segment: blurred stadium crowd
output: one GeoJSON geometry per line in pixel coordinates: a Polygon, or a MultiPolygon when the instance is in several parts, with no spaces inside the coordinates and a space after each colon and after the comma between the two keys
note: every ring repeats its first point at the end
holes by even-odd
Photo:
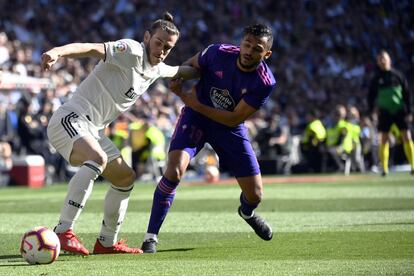
{"type": "MultiPolygon", "coordinates": [[[[273,54],[268,62],[277,77],[278,85],[270,102],[247,123],[264,171],[283,173],[299,172],[342,171],[374,169],[377,163],[375,120],[366,114],[366,101],[369,79],[375,68],[375,54],[384,47],[391,53],[393,64],[407,76],[411,86],[414,73],[414,4],[409,0],[388,1],[382,0],[345,0],[331,1],[303,0],[275,1],[271,0],[209,1],[102,0],[90,1],[17,0],[0,2],[0,69],[2,73],[0,88],[0,167],[4,174],[12,167],[11,155],[39,154],[43,156],[53,181],[66,180],[67,166],[48,144],[45,129],[52,112],[68,98],[97,62],[92,59],[76,60],[72,59],[60,60],[51,71],[43,72],[39,67],[41,54],[52,47],[72,42],[101,42],[129,38],[141,41],[146,28],[166,10],[171,12],[181,32],[181,38],[166,62],[176,66],[211,43],[239,43],[243,26],[255,20],[265,22],[273,27],[275,36],[273,54]],[[23,85],[6,85],[8,78],[16,75],[30,80],[23,85]],[[309,125],[319,118],[318,135],[309,136],[309,125]],[[342,120],[348,124],[337,124],[342,120]]],[[[108,129],[108,133],[123,151],[124,156],[135,164],[140,175],[149,171],[148,162],[161,166],[165,156],[165,150],[182,103],[168,89],[167,82],[159,81],[139,100],[131,111],[123,116],[108,129]]],[[[214,156],[208,151],[199,164],[215,164],[214,156]]],[[[398,129],[393,143],[398,146],[398,129]]],[[[394,158],[395,163],[405,161],[394,158]]]]}

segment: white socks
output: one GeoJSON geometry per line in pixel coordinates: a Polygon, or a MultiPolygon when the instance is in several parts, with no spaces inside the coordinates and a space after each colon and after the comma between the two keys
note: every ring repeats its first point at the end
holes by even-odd
{"type": "Polygon", "coordinates": [[[68,190],[63,207],[62,206],[59,222],[55,230],[56,233],[61,233],[73,228],[73,225],[78,218],[84,206],[92,191],[93,186],[94,182],[97,178],[102,172],[102,166],[93,161],[87,160],[89,161],[85,161],[76,174],[73,176],[68,185],[68,190]]]}
{"type": "Polygon", "coordinates": [[[111,185],[106,195],[104,203],[104,216],[103,220],[100,234],[98,238],[101,244],[105,247],[109,247],[113,245],[117,242],[117,237],[124,219],[127,210],[130,194],[133,188],[134,184],[127,187],[118,187],[111,185]]]}
{"type": "MultiPolygon", "coordinates": [[[[92,161],[86,161],[72,178],[69,183],[67,195],[61,211],[59,222],[55,229],[55,233],[61,233],[73,228],[73,225],[80,215],[84,206],[92,191],[94,182],[98,176],[102,173],[102,166],[92,161]]],[[[130,194],[134,185],[126,187],[117,187],[111,185],[106,195],[104,203],[104,216],[101,230],[99,238],[100,243],[105,247],[109,247],[113,245],[117,242],[117,238],[119,231],[127,210],[130,194]]]]}
{"type": "Polygon", "coordinates": [[[158,241],[157,234],[147,233],[146,232],[144,239],[144,241],[148,241],[153,240],[158,243],[158,241]]]}
{"type": "Polygon", "coordinates": [[[254,215],[254,211],[251,212],[253,213],[249,216],[245,215],[240,209],[240,215],[243,219],[247,220],[245,219],[249,219],[253,217],[254,215]]]}

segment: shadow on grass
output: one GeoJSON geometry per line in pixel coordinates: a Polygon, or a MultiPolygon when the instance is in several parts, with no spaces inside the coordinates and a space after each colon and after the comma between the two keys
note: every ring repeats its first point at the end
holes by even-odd
{"type": "Polygon", "coordinates": [[[191,251],[195,249],[196,248],[174,248],[174,249],[158,250],[157,251],[158,253],[167,252],[182,252],[191,251]]]}
{"type": "Polygon", "coordinates": [[[0,263],[0,267],[11,267],[26,266],[31,266],[31,265],[27,263],[25,264],[19,264],[21,263],[17,264],[4,264],[0,263]]]}
{"type": "Polygon", "coordinates": [[[11,259],[8,261],[17,261],[16,259],[22,260],[22,259],[21,255],[0,255],[0,260],[4,260],[11,259]]]}
{"type": "Polygon", "coordinates": [[[20,262],[24,262],[23,257],[22,259],[21,255],[0,255],[0,267],[6,267],[11,266],[9,267],[25,266],[29,266],[29,264],[27,263],[23,263],[23,264],[20,262]]]}
{"type": "MultiPolygon", "coordinates": [[[[9,267],[20,266],[28,266],[31,264],[25,263],[22,264],[21,262],[25,262],[21,255],[0,255],[0,267],[4,267],[11,266],[9,267]]],[[[62,253],[58,255],[61,256],[80,256],[78,255],[67,253],[62,253]]],[[[58,260],[56,261],[60,261],[62,260],[58,260]]]]}

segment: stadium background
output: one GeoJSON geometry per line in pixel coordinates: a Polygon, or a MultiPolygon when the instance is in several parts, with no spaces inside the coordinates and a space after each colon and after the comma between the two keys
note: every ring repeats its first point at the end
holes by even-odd
{"type": "MultiPolygon", "coordinates": [[[[0,1],[0,69],[2,73],[0,87],[1,141],[11,145],[14,156],[42,155],[46,162],[48,182],[65,181],[71,170],[49,146],[45,134],[45,128],[52,112],[74,92],[78,84],[91,70],[98,60],[88,59],[76,60],[70,59],[62,60],[49,72],[42,72],[39,65],[41,53],[52,47],[72,42],[101,42],[128,37],[141,41],[146,28],[166,10],[171,12],[181,33],[181,38],[166,62],[176,66],[211,43],[239,43],[243,26],[257,19],[272,26],[275,36],[273,54],[268,63],[277,77],[278,85],[269,103],[248,122],[252,139],[264,168],[275,173],[308,172],[307,166],[300,166],[301,158],[297,151],[306,123],[306,114],[315,109],[319,111],[326,127],[333,125],[332,110],[336,104],[356,107],[361,115],[358,122],[368,135],[360,139],[368,145],[365,153],[367,169],[376,170],[376,135],[374,129],[375,121],[371,122],[366,115],[366,99],[368,81],[375,67],[375,55],[382,48],[389,50],[395,66],[407,76],[411,89],[414,72],[414,24],[413,20],[414,6],[410,1],[382,1],[378,0],[358,1],[249,1],[204,1],[196,0],[188,2],[174,1],[27,1],[0,1]]],[[[159,80],[136,104],[133,110],[118,120],[109,133],[123,147],[130,142],[129,133],[130,123],[134,121],[147,121],[152,126],[162,131],[167,144],[182,103],[169,92],[165,82],[159,80]]],[[[5,158],[1,157],[2,176],[8,174],[5,158]]],[[[207,158],[199,161],[202,167],[207,162],[215,162],[207,158]]],[[[406,162],[394,157],[395,164],[406,162]]],[[[201,173],[195,163],[195,174],[201,173]]],[[[396,146],[395,157],[399,156],[396,146]]]]}

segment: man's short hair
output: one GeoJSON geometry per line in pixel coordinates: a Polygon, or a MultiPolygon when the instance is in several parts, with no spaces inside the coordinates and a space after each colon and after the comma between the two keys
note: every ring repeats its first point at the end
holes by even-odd
{"type": "Polygon", "coordinates": [[[245,27],[243,31],[243,36],[245,36],[249,34],[253,35],[253,36],[261,38],[262,37],[267,37],[268,39],[267,45],[266,45],[269,51],[272,47],[273,43],[273,34],[272,29],[268,26],[264,24],[258,23],[251,25],[245,27]]]}
{"type": "Polygon", "coordinates": [[[159,19],[152,23],[152,24],[149,31],[151,35],[155,33],[158,29],[161,29],[165,31],[169,34],[171,35],[175,35],[179,36],[180,34],[179,30],[178,29],[174,23],[174,19],[172,15],[168,12],[163,13],[163,19],[159,19]]]}

